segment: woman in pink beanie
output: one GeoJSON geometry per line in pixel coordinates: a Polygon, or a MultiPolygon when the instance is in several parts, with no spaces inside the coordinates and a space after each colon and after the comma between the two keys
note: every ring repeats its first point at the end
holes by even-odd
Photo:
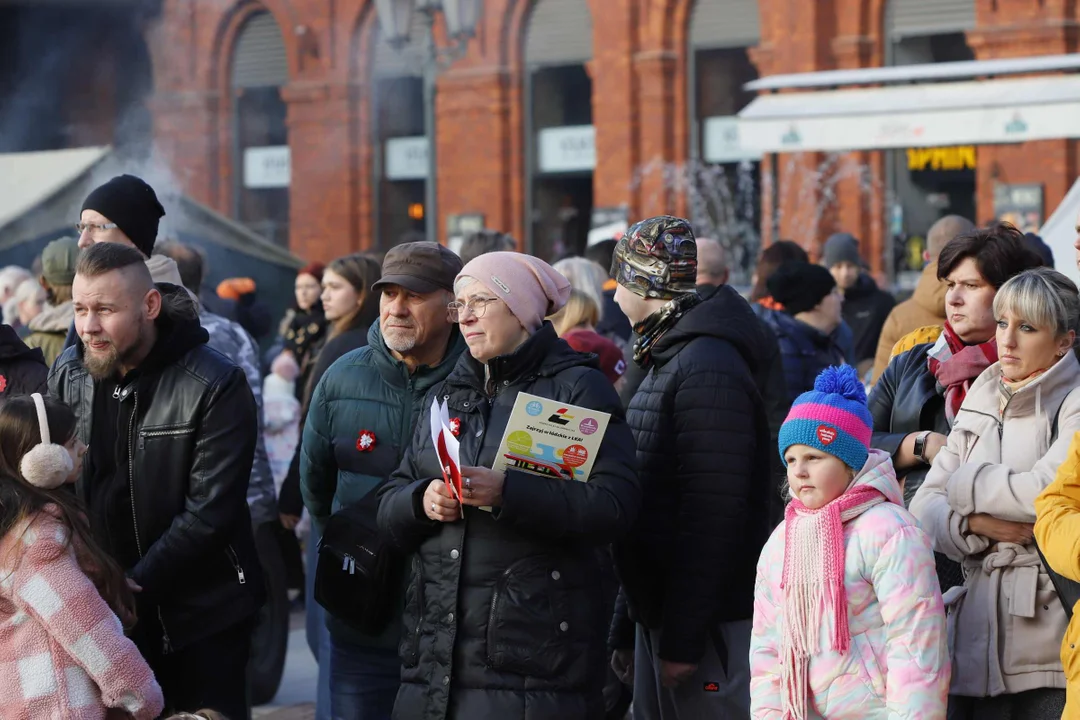
{"type": "MultiPolygon", "coordinates": [[[[604,585],[603,548],[627,534],[641,503],[634,444],[617,395],[597,364],[596,355],[575,352],[544,318],[561,308],[571,292],[567,280],[542,260],[510,251],[481,255],[463,268],[455,283],[455,300],[447,307],[469,346],[449,376],[428,394],[448,406],[452,430],[458,438],[462,480],[461,504],[444,484],[425,407],[406,461],[380,493],[379,524],[386,537],[414,557],[404,611],[403,669],[393,717],[397,720],[432,717],[460,720],[475,718],[523,719],[530,717],[604,718],[603,689],[607,659],[605,630],[610,620],[614,597],[604,585]],[[576,458],[553,456],[546,465],[547,474],[533,474],[519,468],[492,471],[511,412],[522,392],[556,401],[554,415],[533,403],[525,409],[537,422],[560,428],[570,437],[596,432],[596,411],[611,415],[589,474],[574,470],[576,458]]],[[[541,458],[546,451],[539,444],[531,451],[541,458]]]]}

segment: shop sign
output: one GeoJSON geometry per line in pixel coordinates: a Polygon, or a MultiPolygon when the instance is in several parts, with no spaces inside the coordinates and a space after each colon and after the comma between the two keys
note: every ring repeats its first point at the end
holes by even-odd
{"type": "Polygon", "coordinates": [[[540,173],[555,173],[592,171],[596,166],[595,127],[590,125],[547,128],[540,130],[538,134],[538,168],[540,173]]]}
{"type": "Polygon", "coordinates": [[[243,177],[244,187],[248,189],[259,189],[286,188],[290,186],[291,176],[291,160],[289,146],[248,147],[244,149],[243,158],[243,177]]]}
{"type": "Polygon", "coordinates": [[[1043,186],[1039,184],[1028,184],[1016,185],[1000,184],[995,187],[994,198],[994,207],[995,217],[999,220],[1010,222],[1022,232],[1032,232],[1037,233],[1043,222],[1043,186]]]}
{"type": "Polygon", "coordinates": [[[907,151],[908,167],[910,171],[951,171],[974,170],[976,166],[976,148],[972,145],[926,148],[909,148],[907,151]]]}
{"type": "Polygon", "coordinates": [[[426,136],[402,137],[388,139],[385,144],[385,178],[393,181],[406,180],[426,180],[428,173],[428,140],[426,136]]]}
{"type": "Polygon", "coordinates": [[[753,149],[744,147],[740,138],[740,128],[737,116],[719,116],[704,119],[703,158],[708,163],[719,163],[740,162],[746,160],[761,160],[761,153],[753,149]]]}

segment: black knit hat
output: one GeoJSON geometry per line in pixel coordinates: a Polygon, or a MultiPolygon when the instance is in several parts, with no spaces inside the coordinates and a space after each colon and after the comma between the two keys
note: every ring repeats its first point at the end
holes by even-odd
{"type": "Polygon", "coordinates": [[[775,301],[783,305],[786,312],[792,315],[811,310],[819,305],[825,297],[829,295],[836,286],[835,280],[829,271],[822,266],[801,262],[789,262],[782,265],[767,281],[768,290],[775,301]]]}
{"type": "Polygon", "coordinates": [[[82,206],[82,210],[94,210],[116,225],[147,258],[152,254],[158,232],[159,221],[165,212],[154,191],[145,181],[132,175],[125,174],[113,178],[90,193],[82,206]]]}

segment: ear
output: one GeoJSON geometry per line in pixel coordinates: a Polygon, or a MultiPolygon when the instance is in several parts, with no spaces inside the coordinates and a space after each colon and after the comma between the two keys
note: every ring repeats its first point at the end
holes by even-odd
{"type": "Polygon", "coordinates": [[[1076,336],[1076,331],[1070,330],[1058,340],[1059,355],[1062,357],[1074,347],[1076,336]]]}
{"type": "Polygon", "coordinates": [[[155,320],[160,315],[162,308],[162,297],[157,288],[151,288],[147,293],[143,301],[146,317],[151,320],[155,320]]]}

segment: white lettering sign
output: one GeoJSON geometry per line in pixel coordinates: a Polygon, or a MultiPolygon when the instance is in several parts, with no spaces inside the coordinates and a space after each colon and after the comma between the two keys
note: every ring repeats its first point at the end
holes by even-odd
{"type": "Polygon", "coordinates": [[[384,158],[385,164],[385,175],[388,180],[425,180],[428,175],[428,154],[429,144],[426,136],[392,138],[386,141],[384,158]]]}
{"type": "Polygon", "coordinates": [[[538,136],[538,168],[540,173],[554,173],[592,171],[596,166],[595,127],[591,125],[548,128],[540,130],[538,136]]]}
{"type": "Polygon", "coordinates": [[[719,116],[704,119],[703,124],[703,159],[710,163],[720,163],[739,162],[745,160],[761,160],[761,153],[750,148],[743,147],[740,138],[739,119],[734,116],[719,116]]]}
{"type": "Polygon", "coordinates": [[[291,175],[290,150],[288,146],[269,146],[267,147],[253,147],[245,148],[243,157],[244,187],[250,189],[285,188],[290,187],[291,175]]]}

